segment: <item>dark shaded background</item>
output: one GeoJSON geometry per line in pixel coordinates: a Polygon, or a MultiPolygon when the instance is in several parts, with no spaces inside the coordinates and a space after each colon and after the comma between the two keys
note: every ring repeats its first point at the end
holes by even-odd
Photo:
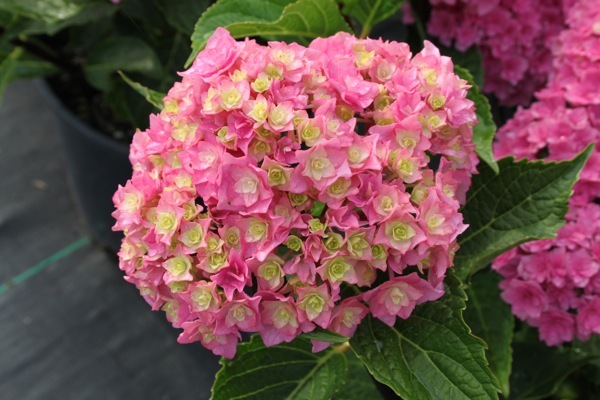
{"type": "Polygon", "coordinates": [[[67,183],[64,159],[57,131],[58,123],[33,82],[19,82],[8,87],[0,108],[0,400],[57,399],[208,399],[213,378],[218,366],[215,358],[198,344],[181,346],[175,342],[178,332],[165,321],[163,313],[152,312],[135,288],[123,280],[115,258],[97,247],[91,242],[72,199],[67,183]]]}

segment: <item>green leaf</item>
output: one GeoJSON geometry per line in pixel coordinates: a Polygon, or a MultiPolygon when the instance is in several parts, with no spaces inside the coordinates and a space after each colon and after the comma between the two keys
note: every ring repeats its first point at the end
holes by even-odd
{"type": "Polygon", "coordinates": [[[210,4],[210,0],[179,0],[175,1],[169,0],[158,0],[158,5],[165,17],[168,23],[175,29],[189,37],[194,30],[194,26],[202,14],[210,4]]]}
{"type": "Polygon", "coordinates": [[[310,214],[314,217],[320,217],[325,209],[326,205],[327,204],[322,202],[316,201],[315,200],[313,206],[310,210],[310,214]]]}
{"type": "MultiPolygon", "coordinates": [[[[473,81],[480,89],[484,83],[484,78],[483,57],[474,45],[462,53],[454,48],[449,48],[442,46],[440,46],[441,53],[452,58],[454,64],[466,69],[472,76],[473,81]]],[[[468,78],[461,76],[464,80],[468,78]]]]}
{"type": "Polygon", "coordinates": [[[0,0],[0,9],[29,18],[51,24],[77,15],[85,6],[85,1],[79,0],[46,0],[42,1],[36,0],[0,0]]]}
{"type": "Polygon", "coordinates": [[[110,37],[99,43],[90,50],[89,57],[89,63],[85,67],[85,74],[90,84],[100,90],[107,91],[110,87],[110,77],[118,70],[141,73],[150,77],[160,79],[162,70],[160,62],[153,49],[143,40],[133,37],[122,37],[110,37]]]}
{"type": "Polygon", "coordinates": [[[367,37],[370,32],[372,27],[378,23],[392,16],[401,8],[404,1],[402,0],[339,0],[343,5],[342,13],[359,21],[362,27],[360,37],[367,37]]]}
{"type": "Polygon", "coordinates": [[[119,126],[114,126],[111,122],[109,130],[118,129],[112,134],[117,137],[132,135],[134,127],[143,130],[147,127],[149,122],[148,115],[156,111],[153,105],[144,101],[140,101],[139,95],[128,86],[128,84],[121,79],[117,79],[106,93],[107,102],[117,119],[117,122],[126,123],[130,128],[130,130],[122,132],[119,126]]]}
{"type": "Polygon", "coordinates": [[[297,339],[292,342],[266,348],[258,335],[254,335],[250,342],[238,344],[236,357],[231,360],[221,359],[222,368],[217,374],[212,390],[212,400],[249,399],[288,399],[329,400],[345,380],[347,369],[346,357],[342,351],[344,346],[331,348],[318,353],[312,353],[309,340],[297,339]]]}
{"type": "Polygon", "coordinates": [[[13,79],[15,68],[17,64],[19,59],[23,53],[23,48],[17,47],[12,50],[5,58],[0,65],[0,95],[3,93],[7,86],[13,79]]]}
{"type": "Polygon", "coordinates": [[[186,67],[190,65],[200,51],[205,47],[206,43],[216,28],[223,27],[239,22],[274,22],[280,17],[285,7],[295,1],[293,0],[219,0],[205,11],[195,25],[193,33],[191,37],[192,45],[192,53],[186,63],[186,67]]]}
{"type": "Polygon", "coordinates": [[[320,328],[318,328],[313,331],[301,334],[301,337],[312,340],[316,340],[324,342],[335,343],[344,343],[348,341],[349,337],[327,330],[320,328]]]}
{"type": "Polygon", "coordinates": [[[150,89],[144,86],[137,82],[132,81],[126,74],[121,71],[118,71],[119,74],[124,81],[133,89],[139,94],[143,96],[147,101],[161,111],[164,108],[163,99],[166,95],[150,89]]]}
{"type": "Polygon", "coordinates": [[[513,344],[514,355],[513,370],[510,381],[511,393],[510,400],[526,400],[543,399],[555,393],[565,378],[589,362],[590,358],[565,348],[549,347],[540,342],[526,342],[513,344]]]}
{"type": "Polygon", "coordinates": [[[243,38],[251,36],[259,36],[276,40],[291,39],[305,43],[313,38],[330,36],[340,31],[351,31],[350,27],[343,18],[336,3],[332,0],[298,0],[294,2],[286,0],[253,0],[249,1],[235,0],[221,0],[207,10],[198,21],[192,39],[192,53],[186,64],[190,64],[204,47],[208,39],[217,27],[222,26],[229,30],[234,38],[243,38]]]}
{"type": "Polygon", "coordinates": [[[347,360],[348,368],[348,372],[345,384],[335,393],[334,398],[337,400],[382,400],[382,397],[377,388],[371,376],[365,366],[352,351],[350,351],[345,353],[347,360]]]}
{"type": "Polygon", "coordinates": [[[470,284],[465,290],[468,297],[468,303],[463,315],[466,323],[472,329],[473,334],[483,339],[487,344],[486,357],[489,362],[492,371],[498,380],[504,397],[509,395],[509,379],[511,370],[512,356],[511,342],[513,337],[514,319],[510,306],[500,298],[500,290],[498,286],[501,279],[500,275],[488,270],[473,275],[470,284]]]}
{"type": "Polygon", "coordinates": [[[415,399],[419,400],[436,399],[456,400],[489,399],[497,398],[497,382],[489,369],[484,355],[485,343],[471,334],[462,317],[462,311],[465,307],[466,296],[460,285],[460,281],[450,274],[446,279],[446,293],[442,299],[419,305],[408,320],[399,320],[392,328],[369,316],[360,324],[350,343],[353,349],[375,379],[389,386],[405,400],[415,399]]]}
{"type": "Polygon", "coordinates": [[[491,107],[487,98],[480,92],[479,88],[475,83],[473,77],[469,71],[461,66],[455,65],[455,73],[463,79],[464,79],[472,86],[468,91],[467,96],[475,105],[478,122],[473,128],[473,141],[475,145],[476,151],[480,158],[484,161],[497,173],[499,172],[498,166],[493,156],[492,145],[494,135],[496,131],[496,126],[493,120],[491,112],[491,107]]]}
{"type": "Polygon", "coordinates": [[[489,166],[481,165],[479,174],[473,176],[472,184],[462,211],[465,222],[470,226],[458,239],[460,246],[454,261],[458,277],[463,279],[481,269],[502,253],[522,243],[533,240],[554,237],[557,231],[564,223],[564,217],[568,209],[567,202],[580,172],[593,149],[591,145],[571,161],[545,163],[540,161],[530,162],[523,160],[515,163],[512,157],[499,160],[500,173],[496,174],[489,166]]]}
{"type": "Polygon", "coordinates": [[[0,10],[4,10],[28,19],[28,23],[22,26],[21,34],[45,34],[52,35],[70,26],[85,24],[103,17],[108,17],[118,10],[116,6],[107,1],[101,0],[13,0],[0,0],[0,10]]]}
{"type": "Polygon", "coordinates": [[[19,79],[29,79],[49,75],[56,72],[57,68],[52,64],[27,53],[20,47],[0,46],[0,97],[9,83],[19,79]]]}

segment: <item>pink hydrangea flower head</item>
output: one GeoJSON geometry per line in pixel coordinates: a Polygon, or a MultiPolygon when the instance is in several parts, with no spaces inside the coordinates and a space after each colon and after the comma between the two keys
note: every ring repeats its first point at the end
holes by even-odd
{"type": "MultiPolygon", "coordinates": [[[[557,345],[578,338],[584,341],[594,334],[600,334],[598,313],[600,289],[600,190],[599,170],[600,148],[596,147],[574,188],[574,193],[569,202],[570,209],[566,216],[566,224],[558,232],[557,238],[526,243],[494,260],[493,266],[505,279],[501,284],[502,298],[511,305],[516,316],[539,328],[540,338],[549,345],[557,345]]],[[[495,152],[498,157],[513,155],[517,158],[544,159],[555,161],[570,159],[590,144],[600,142],[599,97],[595,85],[600,75],[600,50],[598,36],[592,27],[600,18],[600,2],[571,1],[565,3],[563,29],[555,39],[551,51],[551,59],[547,87],[536,93],[537,101],[526,109],[519,109],[511,120],[498,131],[495,152]]]]}
{"type": "Polygon", "coordinates": [[[531,102],[534,92],[542,88],[547,83],[552,65],[552,47],[560,32],[566,26],[564,0],[550,0],[541,2],[514,0],[431,0],[432,11],[427,26],[428,32],[439,39],[446,46],[454,45],[459,51],[465,51],[472,46],[476,47],[483,56],[483,65],[485,72],[485,91],[495,94],[502,103],[509,105],[526,105],[531,102]]]}
{"type": "MultiPolygon", "coordinates": [[[[446,270],[452,266],[457,235],[465,229],[459,207],[476,164],[471,130],[476,121],[473,103],[466,98],[467,84],[453,73],[452,62],[428,42],[422,52],[412,57],[407,44],[357,38],[345,33],[313,41],[308,47],[272,41],[263,47],[252,40],[236,42],[225,29],[218,28],[194,62],[164,98],[165,109],[151,117],[150,129],[136,133],[131,149],[133,178],[114,195],[116,228],[125,232],[119,266],[153,308],[165,310],[170,322],[183,329],[179,342],[198,341],[217,354],[232,358],[241,332],[258,332],[267,346],[288,342],[319,327],[350,336],[369,312],[392,326],[397,317],[408,318],[417,304],[439,298],[446,270]],[[440,157],[440,168],[431,169],[428,157],[440,157]],[[355,293],[341,289],[353,285],[355,293]]],[[[323,343],[315,343],[315,351],[328,346],[323,343]]],[[[589,279],[587,270],[581,272],[582,279],[589,279]]]]}

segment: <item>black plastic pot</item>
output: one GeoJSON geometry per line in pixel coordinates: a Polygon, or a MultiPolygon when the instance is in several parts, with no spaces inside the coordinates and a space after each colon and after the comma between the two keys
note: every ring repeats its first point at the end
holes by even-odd
{"type": "Polygon", "coordinates": [[[114,140],[94,129],[82,121],[63,105],[47,83],[42,80],[38,80],[38,86],[42,94],[57,116],[61,124],[60,134],[68,169],[68,176],[75,200],[93,238],[102,246],[113,252],[118,250],[123,236],[121,232],[113,232],[111,228],[115,222],[111,216],[114,209],[112,197],[119,184],[123,185],[131,175],[131,167],[128,157],[128,146],[114,140]]]}

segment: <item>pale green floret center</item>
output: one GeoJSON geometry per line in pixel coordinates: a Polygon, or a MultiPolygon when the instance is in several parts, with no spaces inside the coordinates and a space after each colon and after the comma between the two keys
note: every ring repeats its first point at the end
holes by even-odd
{"type": "Polygon", "coordinates": [[[397,222],[393,224],[392,232],[392,236],[394,240],[399,241],[407,240],[413,237],[416,233],[413,228],[406,224],[401,223],[397,222]]]}
{"type": "Polygon", "coordinates": [[[250,177],[245,177],[243,178],[242,178],[236,183],[235,188],[238,193],[246,194],[249,193],[255,193],[257,190],[258,185],[258,181],[254,178],[250,177]]]}
{"type": "Polygon", "coordinates": [[[438,110],[445,106],[446,100],[446,99],[443,95],[437,94],[435,94],[430,97],[429,102],[433,110],[438,110]]]}
{"type": "Polygon", "coordinates": [[[137,211],[139,208],[142,202],[142,197],[140,194],[134,193],[128,193],[124,195],[123,207],[122,205],[123,210],[129,213],[133,213],[137,211]]]}
{"type": "Polygon", "coordinates": [[[171,274],[177,277],[186,273],[191,266],[190,262],[187,258],[181,257],[175,257],[167,260],[167,268],[171,274]]]}
{"type": "Polygon", "coordinates": [[[257,93],[261,93],[268,89],[270,82],[270,80],[266,74],[259,74],[259,75],[255,81],[251,84],[252,89],[257,93]]]}
{"type": "Polygon", "coordinates": [[[349,187],[351,183],[350,181],[344,178],[339,178],[327,188],[327,192],[333,197],[340,197],[344,195],[349,187]]]}
{"type": "Polygon", "coordinates": [[[404,305],[406,302],[406,296],[404,292],[399,288],[398,287],[394,287],[390,290],[389,295],[389,297],[394,304],[399,305],[404,305]]]}
{"type": "Polygon", "coordinates": [[[239,306],[234,309],[232,315],[235,320],[239,322],[243,321],[245,320],[248,313],[246,312],[248,311],[245,306],[239,306]]]}
{"type": "Polygon", "coordinates": [[[171,320],[177,320],[178,316],[179,303],[176,301],[172,300],[167,302],[166,302],[161,309],[168,315],[171,320]]]}
{"type": "Polygon", "coordinates": [[[261,265],[258,270],[258,275],[264,279],[268,281],[281,277],[281,272],[278,264],[272,261],[270,261],[261,265]]]}
{"type": "Polygon", "coordinates": [[[435,70],[431,69],[428,69],[423,72],[426,82],[429,86],[435,86],[437,83],[437,74],[435,70]]]}
{"type": "Polygon", "coordinates": [[[416,141],[414,138],[410,137],[404,137],[398,140],[400,146],[406,149],[414,149],[416,146],[416,141]]]}
{"type": "Polygon", "coordinates": [[[376,244],[378,245],[373,245],[371,248],[373,259],[383,259],[387,257],[387,255],[385,249],[382,244],[376,244]]]}
{"type": "Polygon", "coordinates": [[[232,228],[227,231],[227,232],[225,236],[225,242],[227,246],[232,248],[238,246],[240,242],[240,236],[239,232],[236,228],[232,228]]]}
{"type": "Polygon", "coordinates": [[[332,232],[328,234],[327,233],[326,239],[324,243],[325,248],[330,252],[334,252],[340,249],[343,241],[343,237],[339,234],[332,232]]]}
{"type": "Polygon", "coordinates": [[[394,203],[393,199],[386,195],[383,195],[381,199],[380,208],[383,213],[386,214],[390,213],[393,209],[394,207],[394,203]]]}
{"type": "Polygon", "coordinates": [[[192,292],[191,297],[192,300],[197,307],[198,310],[203,311],[209,309],[214,299],[213,295],[209,289],[204,288],[198,289],[192,292]]]}
{"type": "Polygon", "coordinates": [[[337,105],[335,111],[337,116],[344,121],[348,121],[349,120],[354,116],[354,112],[353,111],[350,107],[343,105],[337,105]]]}
{"type": "Polygon", "coordinates": [[[268,227],[266,222],[260,221],[253,221],[250,225],[246,234],[246,241],[251,242],[255,242],[263,239],[266,235],[268,227]]]}
{"type": "Polygon", "coordinates": [[[299,206],[305,203],[308,199],[308,198],[305,194],[291,193],[289,197],[290,201],[293,206],[299,206]]]}
{"type": "Polygon", "coordinates": [[[219,249],[219,248],[221,244],[219,240],[213,237],[212,237],[207,240],[207,249],[209,252],[213,252],[219,249]]]}
{"type": "Polygon", "coordinates": [[[435,214],[430,216],[429,216],[426,221],[428,229],[430,230],[434,230],[440,227],[445,221],[445,217],[439,214],[435,214]]]}
{"type": "Polygon", "coordinates": [[[265,120],[267,116],[267,104],[262,102],[257,102],[253,107],[250,113],[249,112],[249,116],[253,118],[255,121],[260,122],[265,120]]]}
{"type": "Polygon", "coordinates": [[[310,320],[317,318],[322,312],[324,308],[325,300],[319,295],[314,293],[306,296],[302,301],[303,307],[306,313],[310,320]]]}
{"type": "Polygon", "coordinates": [[[237,90],[238,89],[234,87],[221,93],[221,99],[224,109],[230,109],[236,106],[240,103],[242,99],[242,94],[237,90]]]}
{"type": "Polygon", "coordinates": [[[411,201],[416,204],[419,204],[426,199],[428,193],[427,189],[423,188],[415,187],[417,188],[414,188],[412,193],[411,196],[411,201]]]}
{"type": "Polygon", "coordinates": [[[260,140],[259,140],[257,141],[256,141],[253,147],[253,149],[254,153],[258,154],[265,153],[269,153],[271,149],[269,144],[260,140]]]}
{"type": "Polygon", "coordinates": [[[352,326],[354,322],[354,316],[352,312],[348,311],[346,311],[342,319],[342,322],[345,326],[349,328],[352,327],[352,326]]]}
{"type": "Polygon", "coordinates": [[[287,115],[285,109],[278,105],[269,113],[269,123],[273,126],[282,126],[286,124],[286,117],[287,115]]]}
{"type": "Polygon", "coordinates": [[[346,273],[351,267],[348,263],[339,258],[336,258],[330,262],[327,268],[327,273],[328,277],[331,282],[336,282],[342,279],[346,273]]]}
{"type": "Polygon", "coordinates": [[[351,236],[348,240],[348,248],[351,254],[355,257],[361,257],[364,251],[370,247],[370,244],[364,239],[365,233],[359,233],[351,236]]]}
{"type": "Polygon", "coordinates": [[[189,284],[188,282],[182,281],[177,281],[173,282],[170,282],[168,285],[172,293],[180,293],[186,290],[186,289],[189,284]]]}
{"type": "Polygon", "coordinates": [[[208,261],[209,265],[213,271],[215,271],[219,269],[225,265],[227,258],[227,254],[224,252],[220,253],[214,253],[210,255],[208,261]]]}
{"type": "Polygon", "coordinates": [[[291,322],[295,320],[293,313],[283,307],[280,307],[276,312],[273,319],[274,325],[277,329],[280,329],[285,326],[290,324],[291,322]]]}
{"type": "Polygon", "coordinates": [[[400,172],[404,175],[411,175],[414,171],[414,165],[411,161],[406,159],[402,159],[399,164],[398,168],[400,172]]]}
{"type": "Polygon", "coordinates": [[[291,234],[283,244],[292,250],[297,252],[301,250],[302,248],[302,241],[299,237],[291,234]]]}
{"type": "Polygon", "coordinates": [[[325,230],[326,226],[325,224],[321,222],[318,218],[315,218],[308,221],[309,229],[309,231],[313,233],[321,230],[325,230]]]}
{"type": "Polygon", "coordinates": [[[203,238],[203,233],[201,227],[195,227],[185,232],[182,236],[181,240],[187,247],[194,248],[200,245],[203,238]]]}
{"type": "Polygon", "coordinates": [[[268,184],[271,186],[275,186],[282,185],[286,184],[288,180],[285,172],[282,167],[276,166],[271,166],[268,170],[268,184]]]}
{"type": "Polygon", "coordinates": [[[232,143],[234,142],[234,138],[233,137],[227,138],[228,132],[228,128],[226,127],[221,127],[217,132],[217,138],[223,143],[227,145],[232,143]]]}
{"type": "Polygon", "coordinates": [[[356,145],[353,145],[348,148],[347,155],[348,160],[350,164],[357,164],[361,162],[362,160],[362,156],[360,148],[356,145]]]}
{"type": "Polygon", "coordinates": [[[175,215],[171,213],[165,212],[158,212],[156,217],[157,219],[156,227],[156,231],[163,234],[173,232],[176,228],[177,223],[175,215]]]}
{"type": "Polygon", "coordinates": [[[316,171],[320,171],[328,167],[330,164],[329,160],[325,158],[319,157],[314,159],[311,162],[311,168],[316,171]]]}
{"type": "Polygon", "coordinates": [[[309,121],[301,130],[300,135],[302,140],[306,142],[309,146],[313,144],[315,140],[319,137],[321,133],[319,128],[315,126],[311,123],[309,121]]]}

